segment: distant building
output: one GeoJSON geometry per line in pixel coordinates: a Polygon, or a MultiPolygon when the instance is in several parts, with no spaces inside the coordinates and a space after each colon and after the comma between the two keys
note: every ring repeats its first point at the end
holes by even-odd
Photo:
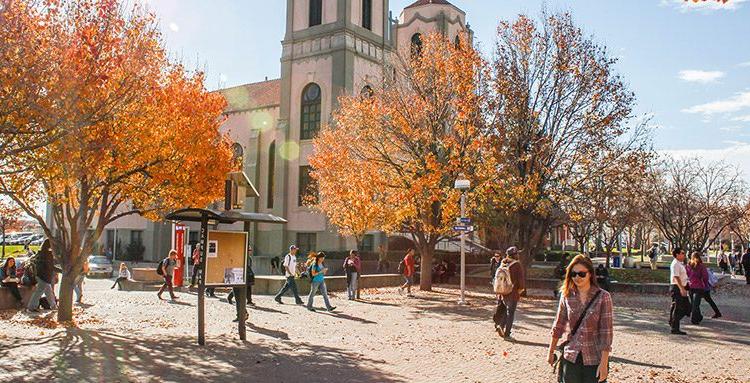
{"type": "MultiPolygon", "coordinates": [[[[397,21],[391,17],[388,0],[286,0],[287,14],[281,61],[281,78],[218,90],[227,98],[226,121],[222,128],[234,142],[235,155],[242,158],[245,172],[261,194],[260,198],[249,199],[245,209],[249,211],[265,212],[286,218],[289,223],[285,225],[257,224],[251,228],[251,241],[256,256],[282,255],[291,243],[297,244],[303,251],[312,250],[341,251],[355,247],[354,239],[341,236],[324,216],[301,204],[305,193],[314,191],[308,159],[312,151],[312,140],[337,106],[337,97],[346,94],[357,94],[378,83],[396,50],[419,43],[421,35],[437,30],[453,41],[463,32],[474,38],[464,12],[446,0],[419,0],[405,8],[397,21]]],[[[102,243],[113,247],[116,227],[117,239],[125,243],[140,241],[146,248],[145,255],[148,260],[163,257],[171,240],[169,225],[147,222],[138,216],[108,225],[102,243]]],[[[365,250],[375,249],[386,237],[380,233],[372,232],[365,237],[365,250]]],[[[198,242],[198,226],[189,226],[190,243],[198,242]]]]}

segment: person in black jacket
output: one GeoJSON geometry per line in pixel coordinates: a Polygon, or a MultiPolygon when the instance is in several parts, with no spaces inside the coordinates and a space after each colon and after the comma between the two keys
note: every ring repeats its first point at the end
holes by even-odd
{"type": "MultiPolygon", "coordinates": [[[[252,269],[252,257],[248,255],[247,260],[246,274],[247,300],[247,305],[251,306],[255,306],[252,300],[252,287],[254,284],[255,275],[252,269]]],[[[233,304],[233,298],[239,294],[239,288],[233,287],[227,298],[228,303],[233,304]]],[[[236,303],[237,309],[238,314],[240,310],[240,306],[241,302],[237,301],[236,303]]],[[[238,321],[239,315],[235,320],[235,322],[238,321]]]]}
{"type": "Polygon", "coordinates": [[[58,271],[55,267],[49,239],[45,239],[41,247],[34,266],[36,281],[36,287],[30,299],[27,307],[29,311],[37,312],[42,294],[46,297],[51,309],[56,309],[57,305],[56,300],[52,286],[54,281],[55,273],[58,271]]]}
{"type": "Polygon", "coordinates": [[[749,286],[750,284],[750,249],[749,247],[743,255],[742,254],[741,262],[740,262],[744,270],[744,274],[746,278],[746,282],[749,286]]]}

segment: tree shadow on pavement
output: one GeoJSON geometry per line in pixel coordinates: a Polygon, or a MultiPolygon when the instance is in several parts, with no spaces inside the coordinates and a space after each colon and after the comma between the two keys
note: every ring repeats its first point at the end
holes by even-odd
{"type": "MultiPolygon", "coordinates": [[[[208,339],[205,347],[197,346],[195,336],[146,336],[139,338],[138,334],[121,335],[109,332],[68,328],[46,336],[45,346],[54,352],[39,352],[40,340],[8,337],[0,339],[3,354],[7,354],[11,346],[17,349],[14,363],[4,364],[4,373],[8,373],[11,381],[16,377],[31,381],[75,382],[190,381],[233,382],[253,381],[262,382],[321,382],[336,381],[359,382],[406,382],[405,378],[381,370],[376,366],[383,361],[370,359],[336,348],[288,341],[282,346],[274,346],[264,341],[242,342],[223,336],[208,339]]],[[[278,332],[260,329],[260,333],[266,333],[281,336],[278,332]]]]}

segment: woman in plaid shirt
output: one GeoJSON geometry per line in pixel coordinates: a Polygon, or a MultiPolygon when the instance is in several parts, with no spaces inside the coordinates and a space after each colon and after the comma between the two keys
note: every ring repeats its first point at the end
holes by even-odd
{"type": "Polygon", "coordinates": [[[560,339],[566,332],[569,334],[583,313],[584,309],[591,299],[595,299],[586,313],[577,332],[572,337],[568,335],[567,343],[564,347],[560,371],[560,382],[571,383],[605,382],[608,375],[608,359],[611,349],[613,334],[613,313],[611,295],[597,286],[594,267],[590,259],[583,255],[577,255],[567,268],[564,282],[561,288],[561,296],[555,321],[553,325],[548,360],[549,364],[554,364],[555,358],[554,352],[560,339]]]}

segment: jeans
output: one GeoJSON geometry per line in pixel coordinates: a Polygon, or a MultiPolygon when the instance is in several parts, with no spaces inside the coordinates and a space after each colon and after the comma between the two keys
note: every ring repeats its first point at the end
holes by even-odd
{"type": "Polygon", "coordinates": [[[561,369],[561,373],[559,378],[559,382],[564,383],[598,383],[598,379],[596,376],[598,368],[598,365],[592,366],[584,366],[582,358],[582,354],[579,353],[575,363],[573,363],[563,358],[560,362],[562,364],[561,369]]]}
{"type": "Polygon", "coordinates": [[[200,270],[200,264],[198,263],[196,264],[194,264],[192,270],[191,282],[191,286],[193,286],[196,284],[196,280],[198,275],[198,271],[200,270]]]}
{"type": "Polygon", "coordinates": [[[82,299],[83,289],[84,276],[82,275],[76,278],[74,285],[74,292],[76,295],[76,301],[77,303],[81,303],[82,299]]]}
{"type": "Polygon", "coordinates": [[[56,309],[57,307],[56,301],[53,289],[51,284],[43,281],[38,277],[36,277],[37,284],[33,293],[29,301],[28,309],[32,310],[36,310],[39,306],[39,302],[42,295],[45,295],[49,304],[51,309],[56,309]]]}
{"type": "Polygon", "coordinates": [[[294,276],[286,276],[286,282],[279,292],[276,294],[275,299],[280,300],[283,295],[289,290],[291,290],[297,304],[298,303],[302,303],[302,299],[300,298],[295,280],[294,276]]]}
{"type": "Polygon", "coordinates": [[[157,295],[161,298],[161,295],[167,288],[169,292],[171,299],[175,300],[175,295],[173,291],[172,279],[172,275],[164,275],[163,277],[164,279],[164,283],[161,287],[157,295]]]}
{"type": "Polygon", "coordinates": [[[688,297],[683,297],[677,285],[671,285],[671,292],[672,302],[670,310],[670,317],[669,322],[671,326],[672,331],[680,331],[680,321],[686,316],[690,313],[689,309],[691,306],[688,297]]]}
{"type": "Polygon", "coordinates": [[[128,279],[125,277],[118,277],[115,281],[111,288],[112,290],[116,285],[118,288],[118,290],[122,290],[122,286],[121,282],[128,279]]]}
{"type": "Polygon", "coordinates": [[[706,290],[704,293],[703,297],[709,304],[713,310],[715,315],[719,316],[721,314],[716,304],[712,298],[710,294],[710,290],[706,290]]]}
{"type": "Polygon", "coordinates": [[[319,282],[311,282],[311,288],[310,293],[308,299],[307,306],[308,310],[313,308],[313,299],[316,293],[319,291],[323,297],[325,305],[328,310],[332,310],[332,306],[330,304],[326,286],[324,281],[319,282]]]}
{"type": "Polygon", "coordinates": [[[691,313],[690,315],[691,319],[691,323],[696,324],[700,324],[703,318],[700,308],[701,301],[705,294],[705,290],[701,289],[690,289],[689,294],[692,302],[691,307],[691,313]]]}
{"type": "Polygon", "coordinates": [[[347,274],[347,289],[348,297],[350,300],[354,300],[356,298],[358,278],[358,274],[355,272],[353,273],[347,274]]]}
{"type": "Polygon", "coordinates": [[[494,317],[496,325],[504,329],[505,336],[510,336],[514,319],[515,312],[519,301],[513,298],[511,294],[506,296],[501,296],[498,300],[496,311],[494,317]]]}

